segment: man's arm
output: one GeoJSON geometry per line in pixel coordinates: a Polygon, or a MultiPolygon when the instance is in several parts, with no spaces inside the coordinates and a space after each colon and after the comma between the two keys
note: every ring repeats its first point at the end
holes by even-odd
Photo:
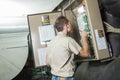
{"type": "Polygon", "coordinates": [[[80,56],[84,57],[88,57],[90,52],[89,51],[89,47],[87,37],[87,32],[86,31],[82,31],[81,33],[82,43],[82,47],[80,51],[80,56]]]}

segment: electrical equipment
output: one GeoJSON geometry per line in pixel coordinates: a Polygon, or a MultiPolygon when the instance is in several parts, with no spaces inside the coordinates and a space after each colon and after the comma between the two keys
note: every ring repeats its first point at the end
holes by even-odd
{"type": "MultiPolygon", "coordinates": [[[[53,25],[58,16],[60,16],[64,14],[70,21],[72,25],[77,25],[77,23],[75,22],[78,22],[78,25],[83,25],[79,27],[79,32],[80,31],[84,29],[86,29],[86,30],[89,35],[88,41],[89,41],[91,51],[91,55],[90,58],[93,58],[88,60],[98,60],[105,59],[111,57],[111,53],[110,55],[109,52],[106,39],[104,30],[99,9],[98,2],[98,0],[84,0],[85,2],[85,7],[80,6],[80,7],[82,11],[79,15],[75,17],[75,14],[73,14],[75,7],[75,6],[72,5],[76,5],[76,4],[73,3],[77,1],[75,0],[74,2],[70,4],[67,8],[63,8],[65,9],[60,11],[62,12],[54,12],[48,13],[34,14],[28,15],[28,20],[31,37],[33,50],[33,51],[35,62],[35,67],[41,66],[41,63],[39,62],[38,51],[41,47],[42,48],[46,47],[46,46],[40,43],[41,39],[42,38],[38,35],[40,34],[39,31],[39,27],[41,26],[45,26],[46,24],[49,25],[47,24],[53,25]],[[44,17],[44,21],[41,17],[43,17],[43,15],[48,15],[44,17]],[[74,7],[74,8],[70,8],[70,6],[74,7]],[[78,21],[76,21],[76,19],[77,18],[78,21]],[[45,24],[42,23],[45,22],[45,24]]],[[[78,29],[78,27],[74,27],[76,31],[74,31],[75,35],[75,36],[73,37],[78,38],[79,33],[78,35],[77,33],[78,29]]],[[[79,41],[79,39],[76,39],[76,41],[79,41]]],[[[78,6],[78,2],[77,5],[77,6],[78,6]]]]}
{"type": "MultiPolygon", "coordinates": [[[[87,18],[86,11],[83,5],[80,5],[78,8],[77,22],[78,24],[79,30],[80,32],[84,30],[88,33],[88,43],[90,47],[90,57],[93,57],[91,58],[96,57],[94,55],[94,51],[92,37],[91,32],[89,26],[87,18]]],[[[82,43],[82,42],[81,41],[81,43],[82,43]]]]}
{"type": "Polygon", "coordinates": [[[93,57],[93,60],[98,60],[108,58],[112,55],[109,53],[109,52],[106,39],[104,30],[103,25],[101,18],[100,12],[99,10],[98,1],[96,0],[84,0],[85,2],[85,7],[81,5],[80,6],[79,10],[77,10],[82,12],[79,12],[77,20],[79,26],[79,30],[81,30],[85,29],[87,32],[89,36],[88,35],[89,39],[88,37],[89,41],[88,39],[89,42],[91,51],[90,50],[91,54],[91,57],[93,57]]]}

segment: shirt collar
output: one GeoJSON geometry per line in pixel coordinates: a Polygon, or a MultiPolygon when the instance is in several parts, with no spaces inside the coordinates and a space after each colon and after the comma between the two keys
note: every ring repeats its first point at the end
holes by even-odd
{"type": "Polygon", "coordinates": [[[68,36],[62,32],[58,32],[57,35],[60,36],[68,36]]]}

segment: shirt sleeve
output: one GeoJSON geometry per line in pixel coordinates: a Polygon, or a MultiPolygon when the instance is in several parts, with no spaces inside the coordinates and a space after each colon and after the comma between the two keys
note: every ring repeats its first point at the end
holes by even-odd
{"type": "Polygon", "coordinates": [[[74,39],[70,38],[68,40],[68,47],[71,52],[77,55],[80,53],[81,47],[80,46],[74,39]]]}

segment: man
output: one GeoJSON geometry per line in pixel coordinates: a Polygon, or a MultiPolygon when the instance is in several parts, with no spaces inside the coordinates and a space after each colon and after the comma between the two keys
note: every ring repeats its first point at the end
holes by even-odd
{"type": "Polygon", "coordinates": [[[47,51],[47,55],[46,60],[47,64],[51,67],[51,72],[53,76],[52,75],[52,80],[73,80],[73,77],[72,77],[74,73],[75,66],[73,62],[74,57],[74,53],[76,55],[79,55],[83,57],[88,57],[89,53],[89,47],[87,41],[87,34],[84,30],[81,34],[82,41],[83,47],[80,47],[78,43],[75,40],[68,36],[69,33],[72,33],[72,29],[71,25],[69,21],[66,17],[62,16],[61,16],[59,17],[58,17],[55,23],[55,26],[58,32],[57,36],[49,43],[47,51]]]}

